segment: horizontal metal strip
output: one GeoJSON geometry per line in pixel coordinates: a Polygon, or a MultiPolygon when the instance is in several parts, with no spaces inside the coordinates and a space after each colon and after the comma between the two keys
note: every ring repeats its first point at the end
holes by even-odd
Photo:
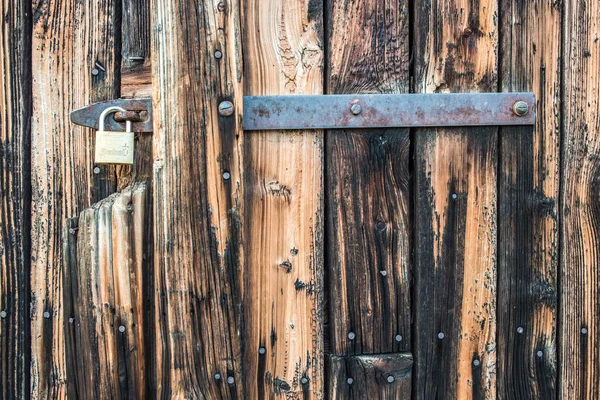
{"type": "Polygon", "coordinates": [[[511,125],[533,125],[535,121],[535,98],[533,93],[518,93],[472,93],[450,94],[378,94],[356,95],[298,95],[276,96],[244,96],[243,126],[245,130],[325,129],[354,128],[426,127],[462,126],[511,125]]]}

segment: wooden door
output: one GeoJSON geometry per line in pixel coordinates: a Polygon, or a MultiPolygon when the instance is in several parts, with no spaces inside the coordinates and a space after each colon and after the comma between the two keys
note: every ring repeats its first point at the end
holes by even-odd
{"type": "Polygon", "coordinates": [[[598,399],[600,366],[597,294],[600,243],[598,198],[600,11],[597,0],[34,0],[1,0],[0,15],[0,398],[41,399],[183,398],[188,399],[514,399],[598,399]],[[518,92],[535,92],[536,126],[252,131],[243,131],[243,96],[288,95],[518,92]],[[71,110],[109,99],[152,97],[153,133],[136,133],[136,159],[133,167],[94,164],[94,131],[69,123],[71,110]],[[218,111],[224,100],[234,104],[231,116],[218,111]]]}

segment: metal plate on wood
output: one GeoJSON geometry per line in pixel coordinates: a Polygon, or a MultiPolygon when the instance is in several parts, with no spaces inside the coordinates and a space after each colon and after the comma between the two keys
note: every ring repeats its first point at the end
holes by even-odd
{"type": "Polygon", "coordinates": [[[535,98],[533,93],[465,93],[461,94],[380,94],[358,95],[299,95],[277,96],[244,96],[243,126],[245,130],[325,129],[348,128],[428,127],[457,126],[515,125],[533,125],[535,121],[535,98]],[[528,106],[526,114],[518,117],[517,112],[522,114],[524,106],[528,106]]]}
{"type": "Polygon", "coordinates": [[[71,122],[80,125],[97,129],[99,128],[99,118],[101,113],[108,107],[117,106],[125,109],[128,113],[116,113],[106,118],[105,123],[105,130],[110,131],[125,131],[125,124],[124,119],[126,118],[132,121],[132,132],[153,132],[152,117],[152,98],[138,98],[136,99],[119,99],[95,103],[73,111],[70,113],[71,122]],[[123,120],[121,122],[116,121],[114,118],[123,120]]]}

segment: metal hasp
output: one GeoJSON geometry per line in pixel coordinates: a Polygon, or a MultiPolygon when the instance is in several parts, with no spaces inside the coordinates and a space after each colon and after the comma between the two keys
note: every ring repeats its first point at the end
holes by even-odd
{"type": "Polygon", "coordinates": [[[533,125],[535,121],[535,98],[533,93],[471,93],[449,94],[379,94],[357,95],[299,95],[277,96],[244,96],[243,126],[245,130],[325,129],[348,128],[430,127],[512,125],[533,125]]]}
{"type": "Polygon", "coordinates": [[[100,116],[105,109],[113,107],[118,107],[127,110],[123,112],[118,112],[107,117],[105,121],[105,129],[108,131],[124,131],[125,122],[131,121],[132,125],[132,132],[139,132],[144,133],[153,131],[152,118],[152,98],[139,98],[135,99],[119,99],[95,103],[78,109],[71,112],[70,117],[72,123],[92,128],[99,129],[100,116]]]}

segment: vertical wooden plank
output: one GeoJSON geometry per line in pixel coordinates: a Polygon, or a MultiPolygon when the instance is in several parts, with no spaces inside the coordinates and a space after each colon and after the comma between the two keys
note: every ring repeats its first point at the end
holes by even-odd
{"type": "Polygon", "coordinates": [[[32,339],[31,394],[33,398],[64,398],[67,375],[65,369],[65,318],[63,304],[63,248],[61,240],[66,218],[76,216],[78,212],[97,200],[104,198],[115,190],[114,169],[103,167],[98,174],[93,174],[93,131],[70,124],[69,111],[93,102],[113,98],[117,95],[115,74],[116,68],[115,17],[118,6],[115,0],[84,1],[64,0],[38,0],[33,2],[33,56],[32,179],[32,202],[31,335],[32,339]]]}
{"type": "MultiPolygon", "coordinates": [[[[411,349],[410,252],[411,225],[409,221],[409,152],[410,142],[408,129],[364,130],[335,130],[327,132],[326,146],[327,230],[327,259],[330,302],[331,351],[335,355],[383,353],[411,349]]],[[[328,75],[327,92],[333,94],[368,93],[407,93],[409,89],[409,31],[408,2],[383,0],[368,2],[351,2],[340,0],[329,0],[328,5],[328,75]]]]}
{"type": "Polygon", "coordinates": [[[600,277],[600,238],[598,230],[600,217],[598,196],[600,185],[600,140],[597,135],[600,129],[600,5],[597,1],[581,0],[565,0],[563,76],[564,82],[564,92],[563,156],[561,194],[561,279],[559,336],[562,340],[560,350],[559,397],[588,399],[597,398],[600,391],[600,331],[598,298],[600,277]]]}
{"type": "Polygon", "coordinates": [[[413,362],[412,356],[408,353],[397,353],[395,354],[388,354],[353,356],[340,357],[336,356],[331,356],[330,364],[331,372],[328,377],[329,399],[350,400],[368,400],[410,399],[412,382],[411,377],[413,362]]]}
{"type": "Polygon", "coordinates": [[[550,0],[523,1],[519,0],[503,0],[501,4],[502,60],[502,92],[534,91],[537,101],[537,121],[535,127],[504,127],[500,130],[499,211],[498,266],[498,368],[498,396],[502,398],[556,398],[556,342],[558,235],[558,204],[560,129],[560,26],[561,16],[560,3],[550,0]]]}
{"type": "MultiPolygon", "coordinates": [[[[497,127],[478,128],[432,129],[415,131],[415,151],[416,295],[415,343],[416,355],[415,398],[495,398],[496,391],[496,217],[497,127]]],[[[498,11],[496,0],[455,0],[445,1],[430,0],[417,3],[414,20],[415,34],[415,91],[427,93],[448,92],[493,92],[497,90],[498,11]]]]}
{"type": "MultiPolygon", "coordinates": [[[[323,133],[319,131],[251,132],[246,135],[244,150],[244,224],[245,264],[244,307],[245,385],[248,389],[247,396],[253,399],[284,397],[323,398],[323,281],[323,133]]],[[[323,8],[321,2],[308,0],[246,0],[244,8],[244,95],[305,94],[321,94],[323,90],[323,8]]]]}
{"type": "Polygon", "coordinates": [[[242,75],[240,33],[240,7],[237,1],[212,0],[198,3],[192,0],[152,0],[151,5],[153,26],[151,47],[154,95],[154,216],[155,226],[154,279],[155,289],[154,376],[156,397],[191,398],[246,398],[242,384],[240,331],[241,323],[241,288],[243,276],[241,238],[240,230],[243,212],[241,153],[243,133],[241,129],[242,75]],[[226,118],[218,115],[218,104],[225,99],[236,105],[234,114],[226,118]]]}
{"type": "Polygon", "coordinates": [[[68,247],[65,251],[66,265],[73,275],[66,281],[71,283],[72,313],[68,320],[67,354],[72,353],[74,361],[69,364],[73,371],[67,371],[73,377],[68,382],[68,394],[83,398],[146,398],[146,367],[144,357],[144,312],[143,285],[147,262],[143,258],[145,236],[145,223],[147,187],[142,183],[132,186],[97,203],[80,214],[78,227],[71,226],[66,243],[68,247]]]}
{"type": "Polygon", "coordinates": [[[31,6],[25,1],[2,0],[0,4],[0,77],[0,297],[0,399],[26,398],[29,390],[29,293],[31,201],[30,173],[31,81],[31,6]]]}

